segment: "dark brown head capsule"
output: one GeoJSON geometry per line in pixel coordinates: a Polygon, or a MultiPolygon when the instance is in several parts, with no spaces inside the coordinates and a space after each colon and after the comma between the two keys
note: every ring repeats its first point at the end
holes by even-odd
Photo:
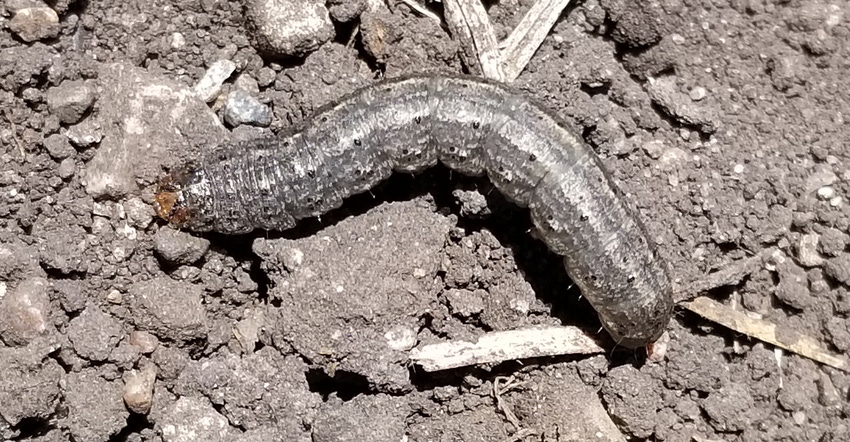
{"type": "Polygon", "coordinates": [[[180,227],[190,221],[191,215],[183,191],[190,174],[188,171],[177,171],[166,176],[159,181],[154,199],[154,208],[158,216],[169,223],[180,227]]]}

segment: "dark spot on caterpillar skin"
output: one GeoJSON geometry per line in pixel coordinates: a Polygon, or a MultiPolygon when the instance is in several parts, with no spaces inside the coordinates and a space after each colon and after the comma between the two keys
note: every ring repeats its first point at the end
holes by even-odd
{"type": "Polygon", "coordinates": [[[473,175],[487,174],[497,189],[517,205],[528,208],[539,236],[553,252],[563,256],[565,268],[599,315],[601,323],[619,345],[635,348],[654,342],[664,331],[673,313],[672,282],[642,223],[624,199],[596,154],[554,113],[506,85],[471,77],[416,75],[378,83],[320,108],[312,119],[286,133],[236,144],[206,157],[197,165],[169,175],[161,181],[155,200],[157,215],[173,224],[191,230],[238,234],[256,229],[283,230],[292,227],[299,219],[318,216],[341,205],[344,198],[370,189],[395,171],[416,173],[441,161],[458,172],[473,175]]]}

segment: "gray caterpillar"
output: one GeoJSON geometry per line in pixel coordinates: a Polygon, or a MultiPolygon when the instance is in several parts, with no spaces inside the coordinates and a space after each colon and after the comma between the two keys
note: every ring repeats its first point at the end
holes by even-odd
{"type": "Polygon", "coordinates": [[[653,343],[663,333],[673,313],[672,286],[665,266],[642,224],[613,183],[596,154],[565,126],[561,119],[522,94],[502,84],[471,77],[417,75],[385,81],[360,90],[322,108],[302,126],[284,134],[226,146],[203,158],[196,166],[170,174],[161,182],[156,198],[157,213],[172,224],[196,231],[214,231],[230,234],[244,233],[255,229],[284,230],[293,227],[299,219],[318,216],[340,206],[346,197],[366,191],[395,172],[417,172],[440,162],[461,173],[474,176],[486,173],[495,186],[513,203],[529,208],[535,228],[551,250],[562,256],[568,273],[598,313],[602,323],[619,345],[633,348],[653,343]]]}

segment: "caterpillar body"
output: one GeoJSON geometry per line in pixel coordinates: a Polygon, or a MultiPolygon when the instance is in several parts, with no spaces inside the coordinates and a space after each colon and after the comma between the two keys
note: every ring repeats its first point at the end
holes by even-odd
{"type": "Polygon", "coordinates": [[[652,343],[663,333],[673,313],[671,279],[641,221],[630,207],[593,150],[574,134],[558,116],[507,85],[467,76],[415,75],[382,82],[359,90],[319,109],[305,124],[286,133],[220,147],[193,166],[170,174],[161,181],[155,200],[158,215],[176,225],[195,231],[215,231],[228,234],[244,233],[255,229],[284,230],[294,226],[299,219],[320,215],[340,206],[345,198],[368,190],[394,172],[417,172],[441,162],[450,168],[467,175],[486,175],[507,198],[522,207],[528,207],[540,237],[554,253],[562,256],[568,273],[597,312],[603,325],[618,344],[633,348],[652,343]]]}

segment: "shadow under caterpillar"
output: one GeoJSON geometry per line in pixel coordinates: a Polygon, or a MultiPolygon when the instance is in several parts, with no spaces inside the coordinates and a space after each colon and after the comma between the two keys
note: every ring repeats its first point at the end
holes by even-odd
{"type": "Polygon", "coordinates": [[[213,231],[229,234],[245,233],[255,229],[284,230],[293,227],[299,219],[318,216],[340,206],[345,198],[368,190],[395,172],[418,172],[439,162],[461,173],[475,176],[485,174],[510,201],[528,209],[540,237],[554,253],[563,256],[566,270],[599,315],[602,324],[618,344],[634,348],[653,343],[663,333],[673,314],[672,285],[668,272],[644,226],[611,179],[595,152],[570,130],[560,118],[521,93],[505,85],[473,77],[434,75],[418,75],[394,79],[363,88],[319,109],[307,122],[289,132],[220,147],[191,167],[172,173],[161,181],[155,200],[158,215],[175,225],[195,231],[213,231]]]}

